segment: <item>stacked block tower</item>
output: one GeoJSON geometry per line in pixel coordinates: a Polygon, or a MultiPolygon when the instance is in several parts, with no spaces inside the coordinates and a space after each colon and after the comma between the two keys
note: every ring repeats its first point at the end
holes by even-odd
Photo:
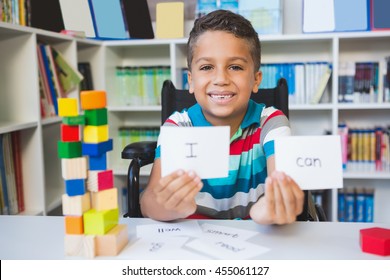
{"type": "Polygon", "coordinates": [[[115,256],[123,249],[128,242],[128,230],[126,225],[119,223],[118,193],[113,182],[113,171],[107,169],[107,153],[113,149],[113,141],[109,137],[108,117],[106,105],[106,91],[91,91],[80,91],[80,102],[84,115],[79,114],[77,98],[58,98],[59,114],[63,119],[61,126],[61,139],[58,143],[58,151],[62,166],[62,176],[65,182],[65,192],[62,197],[63,212],[65,224],[65,235],[64,246],[66,255],[75,256],[82,256],[90,258],[97,256],[115,256]],[[80,134],[83,130],[83,140],[80,134]]]}

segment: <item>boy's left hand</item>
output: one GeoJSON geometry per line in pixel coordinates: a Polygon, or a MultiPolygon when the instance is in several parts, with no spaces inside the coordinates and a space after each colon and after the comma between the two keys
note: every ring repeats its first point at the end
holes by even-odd
{"type": "Polygon", "coordinates": [[[273,171],[271,175],[266,178],[265,185],[265,194],[251,207],[250,214],[251,218],[256,222],[260,224],[288,224],[294,222],[299,214],[303,211],[304,197],[304,193],[292,178],[288,176],[283,172],[273,171]]]}

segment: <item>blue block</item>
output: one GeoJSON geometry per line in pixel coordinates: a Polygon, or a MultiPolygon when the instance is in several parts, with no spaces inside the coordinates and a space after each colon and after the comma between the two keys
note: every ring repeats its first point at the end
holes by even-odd
{"type": "Polygon", "coordinates": [[[65,180],[65,191],[68,196],[72,196],[83,195],[85,194],[85,179],[73,179],[69,180],[65,180]]]}
{"type": "Polygon", "coordinates": [[[103,153],[103,154],[96,156],[89,156],[89,169],[92,170],[106,170],[107,168],[106,153],[103,153]]]}
{"type": "Polygon", "coordinates": [[[111,139],[108,140],[103,142],[97,143],[82,143],[82,155],[95,156],[101,156],[102,154],[112,150],[113,148],[113,140],[111,139]]]}

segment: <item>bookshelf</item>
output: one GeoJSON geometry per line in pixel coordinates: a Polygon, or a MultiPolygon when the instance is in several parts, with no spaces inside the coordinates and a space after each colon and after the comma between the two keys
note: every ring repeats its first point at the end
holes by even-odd
{"type": "MultiPolygon", "coordinates": [[[[115,79],[116,66],[150,66],[161,65],[170,67],[170,77],[179,88],[182,84],[181,69],[186,66],[186,39],[170,39],[103,41],[73,38],[59,34],[27,27],[22,27],[0,22],[0,49],[5,51],[0,52],[0,121],[0,134],[20,130],[22,142],[23,174],[25,193],[26,212],[21,214],[45,215],[52,209],[60,205],[63,191],[60,162],[57,156],[56,144],[59,139],[61,118],[40,119],[40,115],[36,47],[37,42],[41,40],[56,47],[75,65],[79,62],[90,62],[95,88],[107,90],[109,115],[110,135],[114,140],[114,150],[109,153],[109,166],[114,170],[116,187],[125,186],[128,161],[120,160],[121,144],[117,142],[118,129],[123,126],[160,126],[160,105],[147,105],[125,106],[118,104],[114,98],[119,89],[115,79]]],[[[332,77],[326,92],[328,102],[314,105],[290,105],[290,117],[293,135],[323,135],[327,130],[332,134],[337,134],[338,123],[344,121],[352,126],[390,125],[390,104],[338,104],[338,66],[341,61],[363,61],[380,60],[389,55],[390,31],[364,32],[320,34],[294,34],[261,36],[262,46],[262,62],[267,63],[325,61],[332,63],[333,67],[332,77]]],[[[344,172],[344,183],[345,187],[369,187],[375,190],[374,222],[390,222],[390,216],[390,172],[344,172]]],[[[328,215],[330,220],[337,221],[337,190],[331,190],[327,194],[330,207],[328,215]]],[[[142,170],[145,181],[151,169],[146,168],[142,170]]],[[[75,90],[70,96],[77,97],[79,92],[75,90]]]]}

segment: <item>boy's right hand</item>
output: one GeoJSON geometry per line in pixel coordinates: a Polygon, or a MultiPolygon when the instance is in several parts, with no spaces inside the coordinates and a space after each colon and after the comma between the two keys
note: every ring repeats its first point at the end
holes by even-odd
{"type": "Polygon", "coordinates": [[[153,189],[157,204],[177,218],[185,218],[194,213],[195,213],[197,206],[196,207],[195,197],[203,186],[201,179],[192,171],[184,172],[183,170],[179,170],[159,179],[158,184],[153,189]]]}

